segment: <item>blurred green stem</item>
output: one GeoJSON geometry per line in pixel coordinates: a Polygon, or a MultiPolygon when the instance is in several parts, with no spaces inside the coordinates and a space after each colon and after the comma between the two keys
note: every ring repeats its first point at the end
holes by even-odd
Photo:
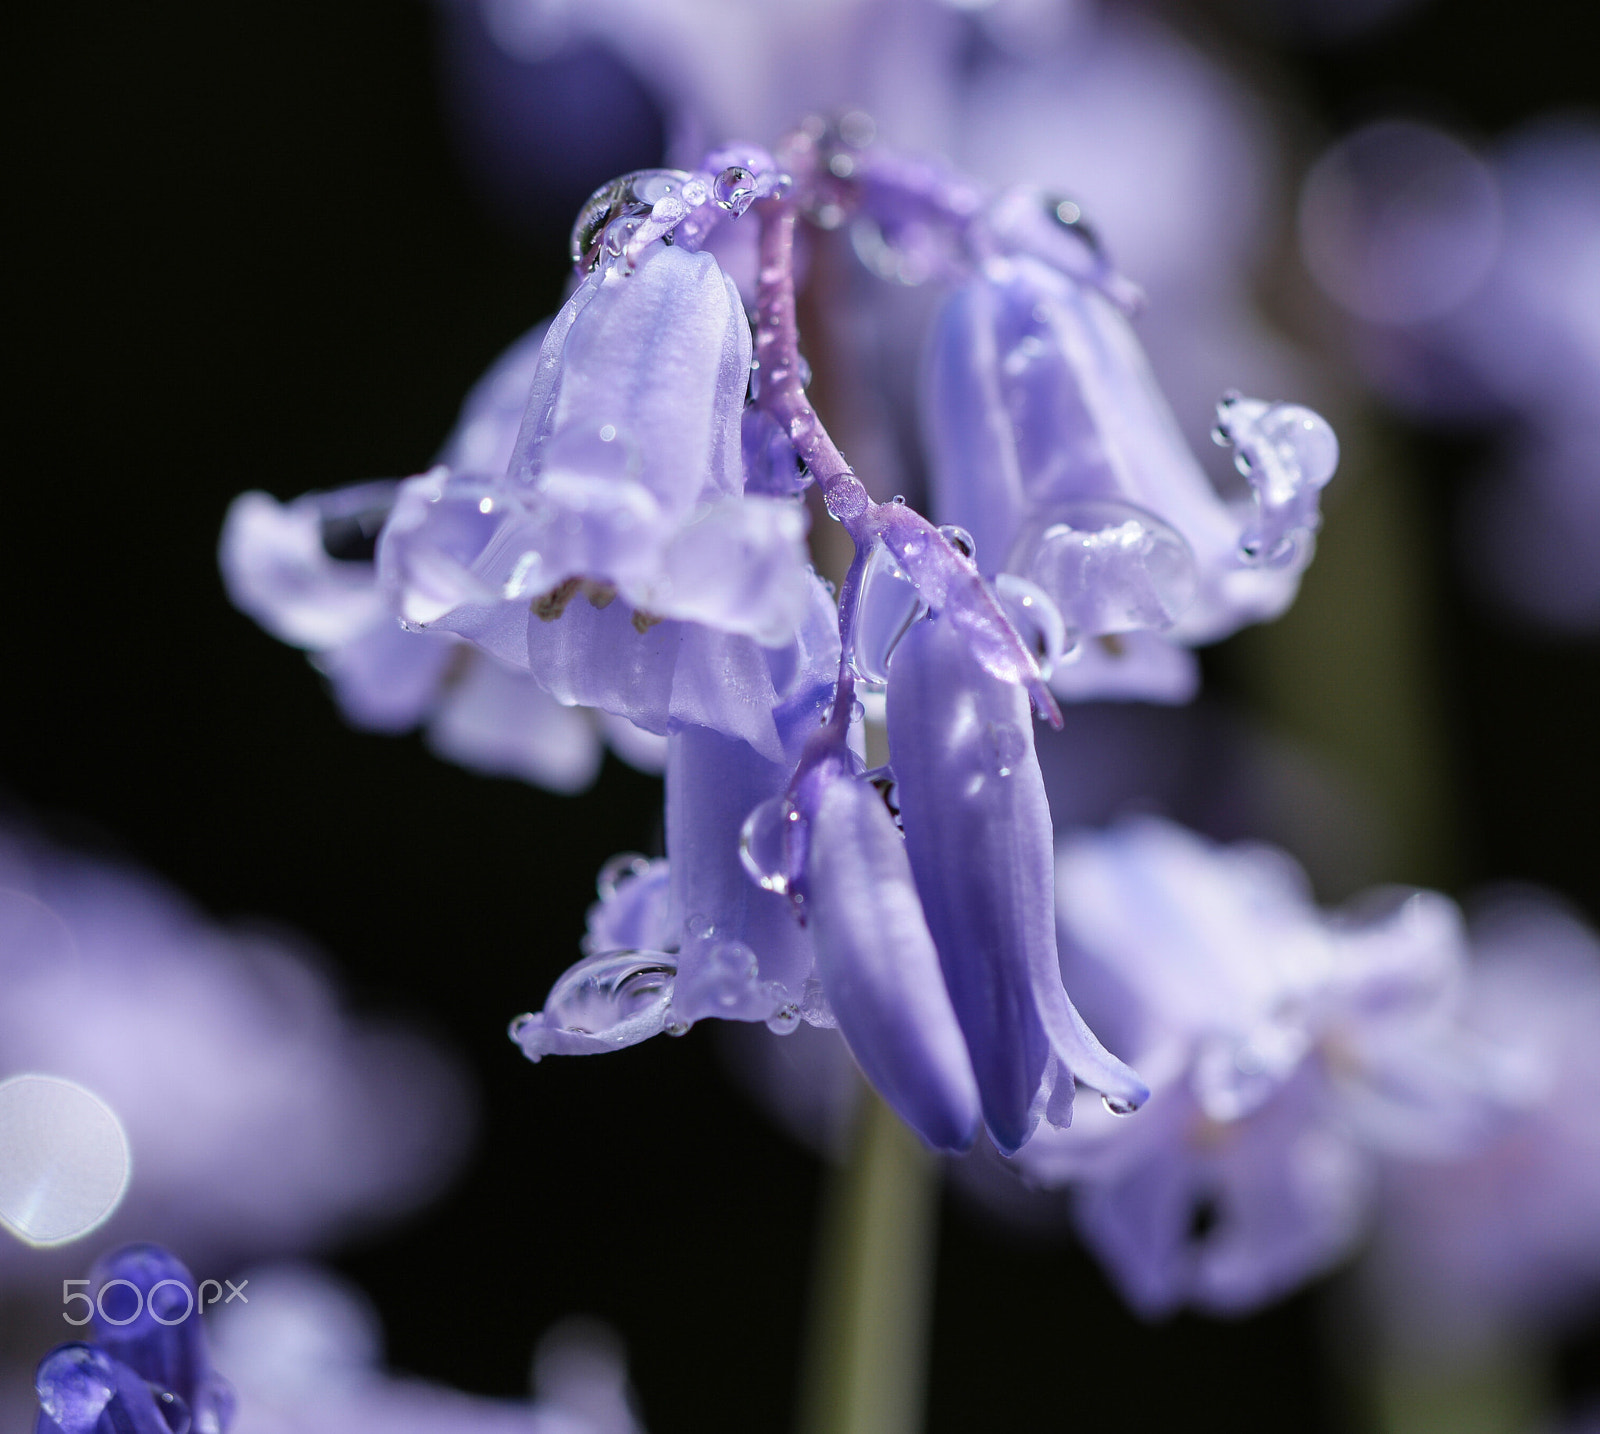
{"type": "Polygon", "coordinates": [[[1376,1425],[1381,1434],[1528,1434],[1541,1426],[1550,1401],[1544,1364],[1535,1351],[1505,1344],[1453,1363],[1432,1363],[1414,1358],[1402,1359],[1392,1350],[1377,1371],[1374,1393],[1376,1425]]]}
{"type": "Polygon", "coordinates": [[[935,1159],[874,1093],[863,1090],[848,1162],[834,1171],[825,1206],[813,1291],[799,1434],[916,1434],[922,1422],[937,1220],[938,1174],[935,1159]]]}

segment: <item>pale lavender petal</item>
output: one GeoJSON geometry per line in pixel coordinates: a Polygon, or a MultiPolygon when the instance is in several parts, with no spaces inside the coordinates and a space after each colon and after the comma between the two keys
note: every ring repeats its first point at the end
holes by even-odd
{"type": "Polygon", "coordinates": [[[515,776],[556,792],[575,793],[585,790],[598,775],[603,747],[590,713],[560,704],[526,675],[507,670],[491,658],[472,653],[461,678],[450,687],[428,727],[428,744],[438,755],[486,775],[515,776]]]}

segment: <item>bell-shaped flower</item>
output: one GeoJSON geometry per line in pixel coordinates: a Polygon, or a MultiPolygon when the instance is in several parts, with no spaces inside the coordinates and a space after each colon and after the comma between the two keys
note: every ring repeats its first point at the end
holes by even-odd
{"type": "Polygon", "coordinates": [[[404,616],[415,624],[436,624],[456,606],[547,601],[572,581],[614,594],[637,617],[698,622],[775,647],[788,642],[805,617],[808,599],[804,510],[789,500],[745,494],[741,424],[750,371],[750,330],[738,292],[710,254],[659,242],[593,269],[549,326],[508,470],[439,475],[385,534],[386,559],[404,616]]]}
{"type": "Polygon", "coordinates": [[[947,298],[936,320],[924,377],[923,410],[936,517],[972,532],[981,569],[1030,581],[1055,604],[1064,623],[1068,661],[1057,666],[1059,692],[1075,697],[1140,695],[1163,701],[1190,696],[1192,659],[1149,660],[1151,641],[1182,649],[1225,636],[1242,625],[1275,617],[1290,604],[1313,548],[1318,496],[1337,463],[1337,445],[1327,424],[1305,408],[1228,397],[1218,407],[1218,440],[1230,443],[1253,496],[1233,503],[1220,497],[1188,448],[1107,277],[1072,273],[1026,251],[994,256],[947,298]],[[1142,660],[1132,675],[1118,671],[1117,650],[1094,654],[1098,673],[1073,680],[1070,658],[1096,636],[1138,640],[1125,651],[1142,660]]]}
{"type": "Polygon", "coordinates": [[[1450,901],[1427,892],[1402,894],[1375,917],[1331,920],[1311,905],[1299,868],[1269,848],[1220,849],[1167,822],[1146,819],[1069,840],[1059,853],[1057,889],[1064,968],[1099,1030],[1151,1080],[1153,1097],[1135,1121],[1092,1110],[1069,1131],[1043,1133],[1020,1157],[1029,1178],[1043,1184],[1077,1183],[1079,1224],[1132,1305],[1149,1315],[1190,1304],[1221,1311],[1241,1311],[1286,1292],[1345,1254],[1364,1226],[1380,1151],[1427,1159],[1471,1148],[1504,1117],[1514,1093],[1511,1072],[1455,1023],[1466,949],[1458,913],[1450,901]]]}
{"type": "Polygon", "coordinates": [[[958,630],[940,617],[913,624],[893,653],[887,704],[890,755],[911,871],[981,1094],[984,1120],[996,1145],[1008,1155],[1026,1144],[1042,1112],[1063,1125],[1070,1117],[1075,1083],[1081,1079],[1123,1109],[1133,1110],[1148,1094],[1140,1078],[1102,1047],[1078,1016],[1062,984],[1056,946],[1052,835],[1048,804],[1034,746],[1027,693],[985,672],[958,630]]]}
{"type": "MultiPolygon", "coordinates": [[[[309,652],[349,722],[371,731],[398,732],[425,725],[430,745],[438,754],[476,771],[518,777],[557,791],[574,792],[589,786],[600,768],[603,732],[622,756],[647,770],[658,770],[664,754],[651,749],[656,740],[622,720],[561,705],[526,674],[447,633],[417,632],[403,628],[378,585],[373,550],[393,508],[400,484],[376,482],[280,503],[262,492],[243,493],[230,508],[219,547],[222,572],[232,601],[274,635],[309,652]]],[[[465,415],[455,443],[469,442],[475,421],[465,415]]]]}

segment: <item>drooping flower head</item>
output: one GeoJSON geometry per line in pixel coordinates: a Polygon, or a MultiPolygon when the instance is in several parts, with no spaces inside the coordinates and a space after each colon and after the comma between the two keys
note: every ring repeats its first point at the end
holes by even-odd
{"type": "MultiPolygon", "coordinates": [[[[746,145],[720,150],[695,171],[643,170],[600,188],[573,227],[574,289],[543,337],[510,453],[464,440],[439,467],[404,483],[376,538],[378,590],[408,634],[448,635],[531,677],[562,704],[598,707],[667,738],[668,865],[605,872],[584,958],[512,1032],[530,1057],[611,1049],[709,1017],[837,1025],[869,1080],[933,1146],[964,1148],[982,1125],[1002,1152],[1020,1150],[1042,1119],[1065,1125],[1080,1080],[1131,1111],[1147,1091],[1085,1028],[1063,990],[1055,940],[1051,821],[1033,742],[1031,707],[1058,721],[1047,678],[1099,639],[1170,630],[1179,642],[1205,641],[1283,607],[1309,554],[1318,491],[1333,469],[1332,435],[1309,411],[1228,398],[1218,413],[1255,496],[1232,509],[1211,490],[1175,435],[1123,313],[1137,300],[1080,219],[1013,192],[993,200],[948,168],[874,146],[870,127],[806,122],[776,157],[746,145]],[[808,400],[796,311],[797,231],[803,216],[824,233],[849,218],[873,229],[877,271],[908,265],[953,289],[935,338],[926,420],[941,504],[968,520],[939,527],[906,503],[875,503],[808,400]],[[836,595],[808,569],[806,488],[853,542],[855,558],[836,595]],[[886,700],[889,767],[864,772],[857,685],[886,700]],[[742,252],[754,260],[741,291],[718,257],[742,252]]],[[[1093,662],[1059,690],[1078,696],[1127,685],[1126,664],[1093,662]]]]}

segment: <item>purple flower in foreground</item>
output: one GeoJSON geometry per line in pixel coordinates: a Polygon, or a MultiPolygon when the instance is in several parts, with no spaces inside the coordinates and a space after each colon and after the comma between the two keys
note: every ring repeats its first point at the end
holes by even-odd
{"type": "MultiPolygon", "coordinates": [[[[108,1230],[149,1235],[212,1258],[306,1248],[356,1224],[412,1207],[429,1197],[457,1166],[471,1124],[460,1073],[440,1053],[408,1031],[347,1015],[312,962],[279,939],[218,929],[148,876],[98,865],[9,832],[0,835],[0,1077],[38,1071],[87,1088],[115,1114],[132,1154],[132,1181],[108,1230]]],[[[84,1152],[39,1150],[34,1206],[60,1203],[84,1152]]],[[[60,1267],[8,1238],[0,1238],[0,1267],[6,1281],[59,1279],[60,1267]]],[[[0,1179],[0,1216],[17,1192],[0,1179]]]]}
{"type": "Polygon", "coordinates": [[[1025,1145],[1041,1119],[1065,1127],[1081,1081],[1127,1112],[1145,1099],[1146,1085],[1093,1038],[1064,991],[1054,937],[1050,816],[1032,737],[1032,710],[1061,721],[1045,677],[1072,639],[1100,638],[1091,681],[1182,696],[1190,673],[1153,632],[1201,642],[1284,607],[1305,561],[1337,445],[1306,409],[1227,398],[1218,419],[1255,496],[1236,512],[1219,500],[1183,449],[1121,312],[1136,299],[1077,217],[1019,190],[991,202],[957,173],[874,146],[867,128],[807,122],[776,157],[743,145],[718,151],[698,171],[644,170],[604,185],[581,211],[571,237],[576,286],[543,337],[509,459],[497,444],[532,345],[477,392],[487,418],[434,469],[404,483],[377,536],[378,588],[411,633],[446,634],[531,677],[560,703],[597,707],[668,737],[668,868],[605,873],[584,956],[511,1031],[530,1058],[613,1050],[708,1017],[837,1027],[869,1081],[931,1146],[964,1149],[982,1125],[1006,1155],[1025,1145]],[[942,499],[1013,554],[980,567],[968,531],[872,498],[811,407],[796,315],[796,226],[807,216],[825,231],[852,216],[876,236],[862,255],[878,274],[956,283],[938,340],[928,407],[942,499]],[[836,601],[806,564],[801,490],[811,485],[855,549],[836,601]],[[864,772],[856,683],[887,703],[890,767],[864,772]],[[732,232],[750,237],[749,298],[720,265],[732,232]]]}
{"type": "Polygon", "coordinates": [[[1562,1321],[1592,1306],[1600,1290],[1600,946],[1593,931],[1552,900],[1535,893],[1521,893],[1492,901],[1472,922],[1475,960],[1468,982],[1463,1022],[1470,1030],[1509,1052],[1523,1067],[1526,1091],[1521,1109],[1464,1158],[1423,1164],[1391,1162],[1384,1171],[1378,1237],[1367,1269],[1390,1330],[1403,1346],[1465,1350],[1562,1321]]]}
{"type": "Polygon", "coordinates": [[[121,1248],[97,1263],[78,1298],[89,1301],[91,1341],[64,1344],[42,1360],[35,1379],[40,1408],[35,1434],[171,1434],[178,1429],[198,1434],[226,1434],[233,1425],[234,1393],[212,1368],[201,1323],[201,1296],[191,1275],[181,1262],[157,1245],[139,1244],[121,1248]]]}
{"type": "Polygon", "coordinates": [[[1281,1294],[1346,1254],[1364,1225],[1379,1151],[1421,1160],[1472,1148],[1504,1113],[1516,1090],[1504,1065],[1454,1023],[1466,949],[1457,911],[1446,899],[1426,892],[1400,893],[1377,918],[1329,919],[1311,905],[1301,874],[1285,856],[1263,847],[1217,848],[1180,828],[1150,818],[1070,839],[1059,853],[1057,885],[1064,970],[1110,1043],[1138,1064],[1154,1092],[1137,1121],[1094,1110],[1070,1130],[1042,1135],[1019,1158],[1027,1177],[1038,1183],[1076,1185],[1079,1226],[1134,1307],[1153,1316],[1186,1304],[1222,1311],[1242,1311],[1281,1294]]]}

